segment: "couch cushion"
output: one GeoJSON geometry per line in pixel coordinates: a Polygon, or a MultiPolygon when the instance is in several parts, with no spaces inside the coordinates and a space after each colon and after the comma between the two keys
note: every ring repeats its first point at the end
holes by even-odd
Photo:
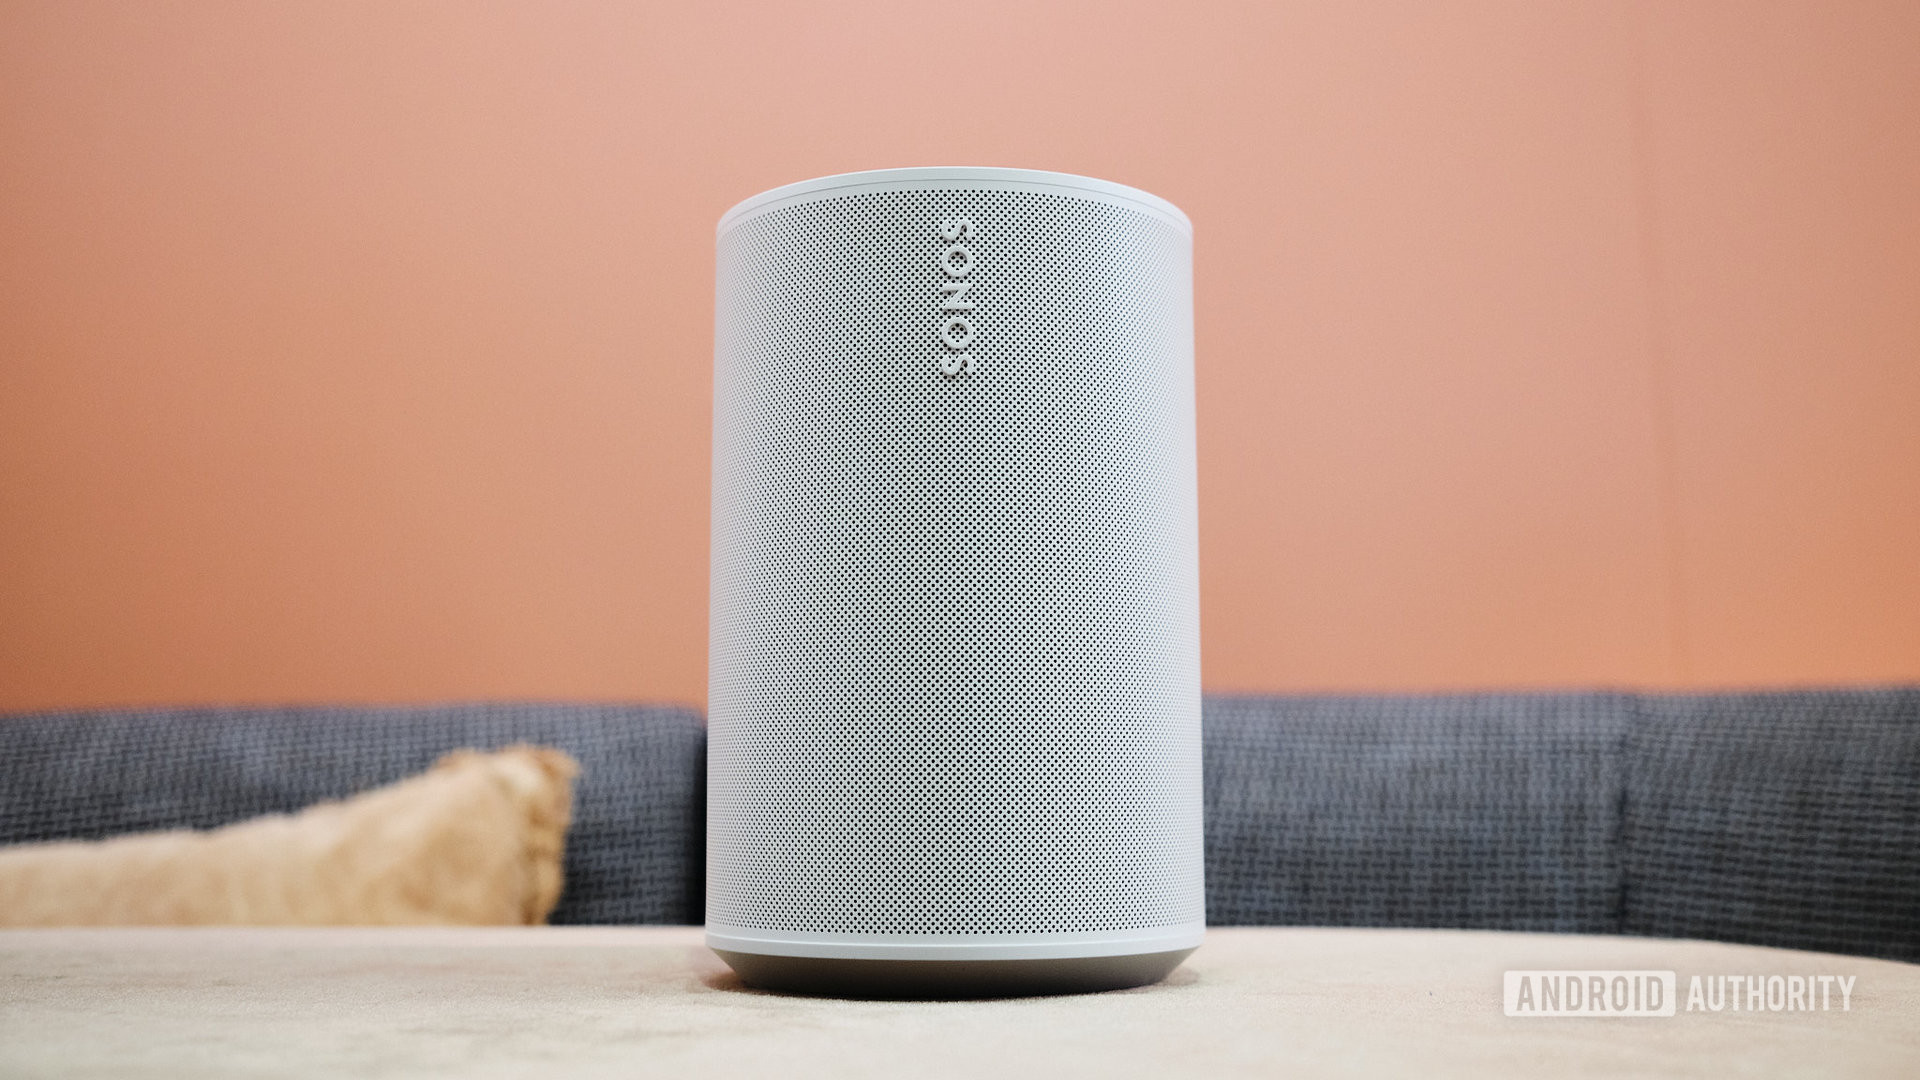
{"type": "Polygon", "coordinates": [[[1639,935],[1706,938],[1920,961],[1920,690],[1908,688],[1641,697],[1630,741],[1623,833],[1627,883],[1624,931],[1639,935]]]}
{"type": "Polygon", "coordinates": [[[1628,701],[1618,694],[1506,694],[1430,697],[1208,698],[1205,712],[1208,914],[1214,924],[1260,924],[1490,928],[1597,933],[1619,930],[1621,878],[1615,834],[1628,701]]]}
{"type": "Polygon", "coordinates": [[[45,713],[0,718],[6,761],[0,792],[0,843],[58,839],[90,839],[129,831],[184,827],[209,828],[263,813],[287,812],[400,779],[424,769],[446,751],[464,747],[492,749],[520,742],[550,745],[571,753],[583,765],[567,847],[565,889],[551,920],[556,923],[684,923],[701,921],[704,850],[704,724],[695,710],[612,705],[476,704],[424,707],[187,708],[45,713]]]}

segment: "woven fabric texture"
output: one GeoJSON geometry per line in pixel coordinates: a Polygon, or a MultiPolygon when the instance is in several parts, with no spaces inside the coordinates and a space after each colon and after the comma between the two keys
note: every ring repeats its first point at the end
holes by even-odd
{"type": "Polygon", "coordinates": [[[1205,711],[1208,913],[1210,923],[1483,928],[1598,933],[1618,928],[1622,878],[1617,841],[1621,754],[1629,714],[1627,699],[1611,694],[1458,697],[1210,698],[1205,711]]]}
{"type": "Polygon", "coordinates": [[[1623,931],[1636,935],[1701,938],[1920,961],[1920,689],[1651,697],[1638,699],[1628,754],[1623,846],[1628,883],[1623,931]]]}
{"type": "Polygon", "coordinates": [[[1428,698],[1214,698],[1206,703],[1209,922],[1525,929],[1703,938],[1920,961],[1920,688],[1696,695],[1474,695],[1428,698]]]}
{"type": "MultiPolygon", "coordinates": [[[[1703,695],[1507,694],[1424,697],[1212,697],[1205,703],[1208,915],[1211,923],[1489,928],[1706,938],[1920,961],[1920,688],[1703,695]]],[[[558,923],[699,922],[704,854],[704,725],[693,710],[618,706],[493,704],[421,708],[198,709],[52,713],[0,718],[0,842],[100,836],[162,827],[209,827],[353,793],[421,770],[446,750],[526,741],[562,747],[583,763],[558,923]]]]}
{"type": "Polygon", "coordinates": [[[101,837],[121,832],[180,827],[206,828],[338,798],[419,772],[452,748],[492,749],[521,741],[557,747],[571,753],[582,765],[565,859],[566,883],[552,923],[687,923],[700,921],[704,855],[704,723],[695,710],[611,705],[480,704],[425,707],[330,707],[183,709],[43,713],[0,719],[0,843],[101,837]]]}

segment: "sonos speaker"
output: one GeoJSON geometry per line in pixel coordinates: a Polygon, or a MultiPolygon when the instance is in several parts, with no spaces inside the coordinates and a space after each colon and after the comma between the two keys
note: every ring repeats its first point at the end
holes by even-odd
{"type": "Polygon", "coordinates": [[[963,996],[1110,989],[1160,980],[1200,943],[1204,930],[1191,225],[1169,202],[1123,185],[1045,171],[959,167],[885,170],[829,177],[775,189],[736,205],[718,223],[709,713],[707,940],[749,986],[861,996],[963,996]]]}

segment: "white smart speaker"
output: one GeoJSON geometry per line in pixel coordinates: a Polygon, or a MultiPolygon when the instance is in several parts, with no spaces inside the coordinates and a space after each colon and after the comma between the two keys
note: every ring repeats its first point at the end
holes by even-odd
{"type": "Polygon", "coordinates": [[[709,714],[707,941],[750,986],[862,996],[965,996],[1122,988],[1161,979],[1201,942],[1204,923],[1191,252],[1191,224],[1174,205],[1137,189],[1077,176],[1014,169],[957,167],[884,170],[823,178],[772,190],[733,207],[718,224],[709,714]]]}

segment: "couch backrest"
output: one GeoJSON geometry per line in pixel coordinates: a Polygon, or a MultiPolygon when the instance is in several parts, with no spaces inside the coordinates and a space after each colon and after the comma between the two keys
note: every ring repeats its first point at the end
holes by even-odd
{"type": "Polygon", "coordinates": [[[490,703],[425,707],[202,708],[48,713],[0,718],[0,843],[104,836],[127,831],[181,827],[206,828],[265,813],[292,811],[321,800],[338,798],[422,771],[447,750],[465,747],[489,749],[524,741],[554,746],[572,753],[584,766],[576,785],[575,821],[568,834],[565,889],[551,920],[557,923],[685,923],[701,921],[704,862],[704,722],[694,709],[633,706],[490,703]]]}
{"type": "Polygon", "coordinates": [[[1219,925],[1272,923],[1525,929],[1703,938],[1920,961],[1920,688],[1886,688],[1729,694],[1499,694],[1428,697],[1277,697],[1208,699],[1206,717],[1209,920],[1219,925]]]}
{"type": "MultiPolygon", "coordinates": [[[[1920,961],[1920,687],[1692,695],[1602,693],[1319,697],[1209,697],[1205,707],[1208,915],[1211,923],[1484,928],[1707,938],[1920,961]]],[[[555,923],[686,923],[702,919],[705,726],[695,710],[636,706],[496,703],[399,708],[320,707],[123,710],[0,717],[0,843],[99,836],[144,829],[211,826],[340,797],[420,771],[448,749],[534,742],[563,747],[583,762],[563,895],[555,923]]]]}
{"type": "Polygon", "coordinates": [[[1489,928],[1604,934],[1619,929],[1622,894],[1618,806],[1623,785],[1621,748],[1628,728],[1629,700],[1614,694],[1418,697],[1312,697],[1210,698],[1204,718],[1209,919],[1210,923],[1489,928]]]}

